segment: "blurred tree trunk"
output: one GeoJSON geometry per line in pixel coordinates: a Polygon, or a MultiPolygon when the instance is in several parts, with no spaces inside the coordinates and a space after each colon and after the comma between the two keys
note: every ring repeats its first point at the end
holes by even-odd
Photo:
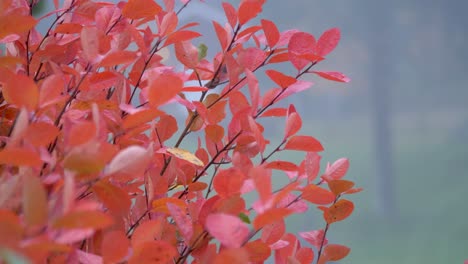
{"type": "Polygon", "coordinates": [[[397,64],[396,58],[398,58],[395,49],[395,44],[399,41],[395,29],[395,11],[392,1],[371,1],[368,12],[368,24],[370,36],[370,75],[371,111],[373,138],[373,151],[375,159],[375,164],[377,181],[378,203],[379,208],[386,217],[393,219],[397,217],[396,200],[394,164],[393,157],[393,139],[391,122],[392,102],[392,95],[391,90],[395,83],[395,67],[397,64]]]}

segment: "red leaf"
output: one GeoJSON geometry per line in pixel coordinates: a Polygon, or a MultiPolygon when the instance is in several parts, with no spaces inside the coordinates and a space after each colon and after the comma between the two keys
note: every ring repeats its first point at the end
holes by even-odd
{"type": "Polygon", "coordinates": [[[287,109],[283,108],[270,108],[261,115],[261,117],[282,117],[287,115],[287,109]]]}
{"type": "Polygon", "coordinates": [[[316,41],[314,36],[308,33],[302,32],[298,32],[291,36],[288,46],[288,51],[289,57],[291,62],[298,71],[304,68],[304,67],[311,62],[303,57],[306,55],[309,54],[315,54],[316,46],[316,41]]]}
{"type": "Polygon", "coordinates": [[[231,168],[226,170],[222,170],[217,173],[213,181],[213,186],[216,191],[220,197],[225,198],[235,195],[239,194],[244,181],[245,177],[242,172],[234,168],[231,168]]]}
{"type": "Polygon", "coordinates": [[[313,262],[314,256],[314,251],[310,248],[302,247],[297,250],[295,256],[297,260],[298,260],[300,264],[311,263],[313,262]]]}
{"type": "Polygon", "coordinates": [[[339,72],[329,72],[315,71],[311,71],[314,73],[320,76],[321,77],[332,81],[343,82],[347,83],[350,82],[350,79],[346,76],[343,74],[339,72]]]}
{"type": "Polygon", "coordinates": [[[215,264],[236,263],[240,264],[243,263],[248,263],[249,258],[249,254],[245,248],[232,248],[228,249],[222,249],[218,254],[214,256],[214,258],[211,263],[215,264]]]}
{"type": "Polygon", "coordinates": [[[328,244],[324,249],[323,255],[324,259],[328,260],[329,261],[338,261],[346,257],[349,253],[351,249],[347,247],[342,245],[332,244],[328,244]]]}
{"type": "Polygon", "coordinates": [[[114,223],[112,217],[105,213],[98,211],[74,211],[76,212],[71,212],[63,216],[56,219],[53,224],[54,228],[73,229],[81,228],[102,229],[108,227],[114,223]]]}
{"type": "Polygon", "coordinates": [[[210,214],[206,220],[205,227],[210,234],[211,235],[220,241],[221,244],[229,248],[237,248],[241,247],[249,235],[249,228],[239,217],[220,213],[215,214],[210,214]]]}
{"type": "Polygon", "coordinates": [[[186,30],[182,30],[173,33],[168,36],[164,44],[164,46],[168,46],[174,43],[186,41],[190,40],[198,37],[202,35],[198,32],[186,30]]]}
{"type": "Polygon", "coordinates": [[[28,174],[24,174],[23,177],[23,194],[22,207],[26,224],[29,226],[41,226],[47,222],[48,212],[48,207],[47,194],[45,189],[39,177],[28,174]]]}
{"type": "Polygon", "coordinates": [[[214,21],[212,21],[214,28],[218,38],[220,44],[223,51],[224,51],[227,49],[228,41],[228,33],[218,22],[214,21]]]}
{"type": "Polygon", "coordinates": [[[317,47],[316,48],[317,54],[323,57],[324,57],[332,51],[334,50],[338,43],[340,39],[341,34],[339,29],[337,28],[332,28],[332,29],[325,31],[320,37],[317,43],[317,47]]]}
{"type": "Polygon", "coordinates": [[[336,222],[341,221],[345,219],[351,215],[354,209],[354,204],[350,201],[345,199],[341,199],[324,211],[324,217],[325,221],[329,224],[336,222]]]}
{"type": "Polygon", "coordinates": [[[313,152],[318,152],[323,151],[323,147],[320,142],[316,139],[310,136],[302,136],[298,135],[290,138],[287,142],[284,148],[285,149],[302,151],[313,152]]]}
{"type": "Polygon", "coordinates": [[[264,61],[267,55],[266,55],[265,51],[255,47],[249,47],[249,48],[239,51],[237,61],[241,66],[251,71],[253,71],[257,69],[264,61]]]}
{"type": "Polygon", "coordinates": [[[96,126],[94,122],[90,121],[83,121],[73,125],[68,132],[67,139],[68,137],[68,144],[71,148],[72,147],[80,145],[87,143],[96,137],[96,126]]]}
{"type": "Polygon", "coordinates": [[[280,36],[280,34],[276,26],[272,21],[264,19],[262,19],[261,22],[262,27],[266,37],[268,44],[269,47],[272,48],[278,43],[280,36]]]}
{"type": "Polygon", "coordinates": [[[330,191],[312,184],[307,186],[302,190],[302,198],[314,204],[323,205],[329,204],[333,202],[335,199],[335,195],[331,192],[330,191]]]}
{"type": "Polygon", "coordinates": [[[182,79],[174,74],[161,74],[154,78],[150,81],[150,85],[148,89],[148,100],[151,106],[159,106],[165,103],[176,96],[181,91],[183,87],[183,83],[182,79]]]}
{"type": "Polygon", "coordinates": [[[286,208],[271,208],[256,217],[253,223],[255,230],[258,230],[269,224],[271,224],[277,221],[283,220],[285,217],[293,213],[294,212],[290,209],[286,208]]]}
{"type": "Polygon", "coordinates": [[[101,245],[101,251],[104,263],[117,263],[121,261],[125,257],[126,257],[129,251],[130,242],[129,242],[127,237],[123,231],[118,230],[114,230],[104,234],[101,245]]]}
{"type": "Polygon", "coordinates": [[[299,131],[302,126],[302,120],[298,113],[296,111],[293,105],[290,105],[288,112],[288,116],[286,122],[284,139],[286,139],[295,134],[299,131]]]}
{"type": "Polygon", "coordinates": [[[222,5],[227,19],[229,23],[232,28],[236,28],[235,27],[237,23],[237,12],[233,6],[230,3],[224,2],[223,1],[222,5]]]}
{"type": "Polygon", "coordinates": [[[125,5],[122,10],[122,15],[127,18],[132,19],[137,19],[155,16],[155,15],[159,13],[162,9],[155,1],[151,0],[129,0],[125,5]]]}
{"type": "Polygon", "coordinates": [[[272,80],[282,88],[284,89],[297,82],[296,78],[289,76],[277,71],[273,70],[267,70],[266,73],[270,78],[272,80]]]}
{"type": "Polygon", "coordinates": [[[239,24],[243,25],[250,20],[256,17],[262,10],[262,5],[264,4],[264,0],[243,0],[240,5],[238,10],[239,24]]]}

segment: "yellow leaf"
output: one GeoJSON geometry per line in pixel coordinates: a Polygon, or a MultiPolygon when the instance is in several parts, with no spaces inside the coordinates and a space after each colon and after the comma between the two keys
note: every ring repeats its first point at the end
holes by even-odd
{"type": "Polygon", "coordinates": [[[167,152],[180,159],[181,159],[185,160],[195,165],[200,166],[204,166],[204,163],[193,154],[190,152],[186,150],[178,148],[167,148],[167,152]]]}

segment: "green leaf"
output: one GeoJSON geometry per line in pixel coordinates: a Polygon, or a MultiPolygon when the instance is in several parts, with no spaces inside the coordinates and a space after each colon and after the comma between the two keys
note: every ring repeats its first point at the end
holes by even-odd
{"type": "Polygon", "coordinates": [[[198,60],[200,61],[206,57],[208,48],[205,44],[201,43],[198,47],[198,60]]]}
{"type": "Polygon", "coordinates": [[[241,220],[245,223],[250,224],[251,222],[248,216],[245,214],[241,212],[242,213],[238,213],[240,214],[238,215],[241,220]]]}

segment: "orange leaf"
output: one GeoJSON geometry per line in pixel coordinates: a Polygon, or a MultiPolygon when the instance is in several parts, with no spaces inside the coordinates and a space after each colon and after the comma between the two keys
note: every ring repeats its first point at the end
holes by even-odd
{"type": "Polygon", "coordinates": [[[25,135],[25,139],[29,142],[34,146],[45,146],[51,143],[58,136],[60,132],[58,128],[53,125],[49,123],[43,122],[38,122],[36,123],[32,123],[28,128],[25,135]]]}
{"type": "Polygon", "coordinates": [[[297,171],[298,169],[297,165],[291,162],[285,161],[271,161],[273,162],[269,162],[266,166],[266,168],[271,169],[273,169],[285,171],[297,171]]]}
{"type": "Polygon", "coordinates": [[[141,243],[153,241],[156,239],[159,239],[163,230],[162,218],[155,218],[157,219],[147,220],[149,221],[144,221],[136,228],[131,237],[131,244],[133,248],[137,248],[141,243]]]}
{"type": "Polygon", "coordinates": [[[173,74],[161,74],[150,81],[150,84],[148,88],[148,94],[147,94],[149,102],[151,106],[157,106],[161,105],[165,103],[176,96],[182,90],[183,86],[183,82],[181,78],[173,74]]]}
{"type": "Polygon", "coordinates": [[[313,137],[309,136],[302,136],[298,135],[290,138],[287,142],[284,148],[285,149],[302,151],[313,152],[318,152],[323,151],[323,147],[319,141],[313,137]]]}
{"type": "Polygon", "coordinates": [[[143,124],[145,124],[151,121],[157,117],[162,114],[162,112],[156,109],[145,109],[128,115],[123,119],[122,123],[122,127],[125,129],[129,129],[137,127],[143,124]]]}
{"type": "Polygon", "coordinates": [[[110,67],[121,64],[126,64],[131,63],[135,60],[137,56],[135,52],[134,51],[120,50],[121,51],[116,51],[106,55],[100,63],[99,65],[102,67],[110,67]]]}
{"type": "Polygon", "coordinates": [[[167,203],[170,203],[178,206],[183,210],[185,210],[187,206],[186,205],[184,201],[176,198],[170,197],[162,197],[164,198],[157,199],[152,202],[152,211],[157,212],[161,212],[169,215],[171,213],[170,212],[167,206],[167,203]]]}
{"type": "Polygon", "coordinates": [[[25,219],[27,224],[31,226],[42,225],[46,223],[48,215],[48,207],[47,196],[46,191],[39,177],[28,174],[23,175],[23,211],[25,219]]]}
{"type": "Polygon", "coordinates": [[[256,217],[253,223],[255,230],[258,230],[262,228],[266,225],[273,223],[277,221],[282,220],[293,212],[291,209],[285,208],[271,208],[256,217]]]}
{"type": "Polygon", "coordinates": [[[217,143],[221,141],[223,139],[224,135],[224,129],[222,126],[214,124],[215,125],[208,125],[205,127],[205,131],[207,138],[209,138],[213,143],[217,143]]]}
{"type": "Polygon", "coordinates": [[[212,263],[215,264],[223,264],[230,263],[235,264],[248,263],[249,257],[248,251],[246,249],[242,248],[231,248],[229,249],[225,249],[221,250],[221,252],[215,256],[212,263]]]}
{"type": "Polygon", "coordinates": [[[63,23],[57,25],[54,30],[55,33],[69,34],[80,33],[83,27],[83,25],[76,23],[63,23]]]}
{"type": "Polygon", "coordinates": [[[314,204],[323,205],[332,203],[335,199],[335,195],[331,192],[323,188],[319,187],[315,185],[307,185],[302,191],[302,198],[314,204]]]}
{"type": "Polygon", "coordinates": [[[127,215],[130,209],[131,203],[130,197],[127,192],[109,182],[104,180],[101,180],[92,186],[93,191],[96,195],[110,211],[119,215],[123,216],[127,215]]]}
{"type": "Polygon", "coordinates": [[[354,185],[355,184],[351,181],[345,180],[332,180],[328,182],[328,185],[330,189],[335,195],[339,195],[351,189],[354,185]]]}
{"type": "Polygon", "coordinates": [[[5,164],[15,166],[32,166],[34,167],[43,165],[41,159],[38,153],[32,150],[20,148],[14,147],[16,148],[7,148],[0,151],[0,164],[5,164]]]}
{"type": "Polygon", "coordinates": [[[127,18],[132,19],[137,19],[155,16],[155,15],[159,13],[162,9],[155,1],[151,0],[129,0],[122,10],[122,15],[127,18]]]}
{"type": "Polygon", "coordinates": [[[172,137],[178,130],[177,122],[175,118],[173,116],[169,115],[162,115],[159,120],[156,126],[158,139],[162,142],[163,142],[172,137]]]}
{"type": "Polygon", "coordinates": [[[16,74],[9,70],[4,68],[0,69],[0,70],[0,83],[4,82],[3,83],[2,92],[4,97],[7,102],[15,105],[19,107],[25,107],[29,110],[33,110],[37,107],[39,99],[39,91],[37,86],[34,81],[27,76],[26,75],[16,74]]]}
{"type": "Polygon", "coordinates": [[[188,185],[188,190],[191,192],[202,191],[208,187],[208,185],[206,183],[202,182],[193,182],[188,185]]]}
{"type": "Polygon", "coordinates": [[[345,219],[351,215],[354,209],[354,204],[350,201],[345,199],[341,199],[324,211],[324,217],[327,223],[330,224],[336,222],[341,221],[345,219]]]}
{"type": "Polygon", "coordinates": [[[123,231],[119,230],[116,230],[105,233],[101,243],[101,252],[103,259],[104,263],[117,263],[121,261],[128,254],[130,243],[127,237],[123,231]]]}
{"type": "Polygon", "coordinates": [[[159,240],[161,241],[152,241],[139,244],[135,249],[134,247],[134,252],[128,263],[131,264],[149,263],[156,264],[166,264],[172,262],[173,258],[177,256],[177,252],[176,248],[172,245],[165,241],[159,240]]]}
{"type": "Polygon", "coordinates": [[[347,247],[342,245],[333,244],[329,244],[324,248],[323,257],[329,261],[338,261],[346,257],[349,253],[350,252],[350,248],[347,247]]]}
{"type": "Polygon", "coordinates": [[[94,122],[90,121],[83,121],[81,122],[73,125],[71,129],[68,134],[68,144],[71,148],[72,147],[80,145],[87,143],[93,139],[96,135],[96,126],[94,122]]]}
{"type": "Polygon", "coordinates": [[[20,15],[16,13],[10,14],[0,16],[0,40],[9,35],[14,34],[21,34],[26,32],[31,29],[36,25],[37,21],[31,16],[26,16],[20,15]]]}
{"type": "Polygon", "coordinates": [[[245,246],[249,254],[249,261],[257,263],[258,262],[263,262],[267,260],[270,256],[271,254],[271,250],[269,246],[261,240],[259,239],[254,241],[248,242],[245,246]]]}
{"type": "Polygon", "coordinates": [[[0,245],[5,246],[9,246],[16,247],[19,242],[23,239],[23,233],[24,231],[22,225],[18,216],[14,213],[10,211],[4,209],[0,209],[0,234],[2,234],[0,237],[0,245]]]}
{"type": "Polygon", "coordinates": [[[240,193],[245,177],[241,171],[234,168],[231,168],[226,170],[222,170],[217,173],[213,181],[213,186],[216,191],[220,197],[225,198],[235,195],[240,193]]]}
{"type": "Polygon", "coordinates": [[[78,148],[74,148],[66,155],[63,161],[63,166],[67,169],[72,170],[78,173],[85,174],[90,174],[99,172],[103,169],[106,164],[106,160],[103,159],[102,153],[98,150],[82,150],[78,148]]]}
{"type": "Polygon", "coordinates": [[[97,211],[74,211],[76,212],[71,212],[64,215],[55,220],[52,226],[56,228],[70,229],[83,228],[98,229],[102,229],[108,227],[113,224],[113,220],[111,216],[103,212],[97,211]]]}

